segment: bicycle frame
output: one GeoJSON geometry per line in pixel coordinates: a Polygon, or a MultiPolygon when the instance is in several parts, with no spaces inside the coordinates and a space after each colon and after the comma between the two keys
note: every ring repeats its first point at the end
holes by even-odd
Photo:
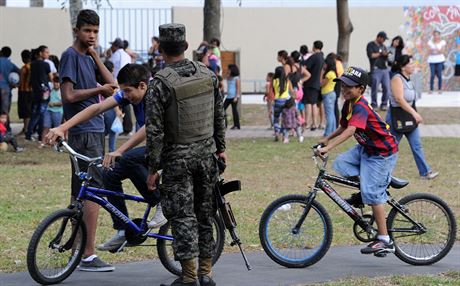
{"type": "MultiPolygon", "coordinates": [[[[126,226],[128,228],[137,234],[141,234],[144,228],[151,209],[150,203],[149,205],[143,197],[137,196],[111,191],[104,189],[92,187],[88,185],[90,183],[86,182],[83,182],[76,200],[80,202],[84,200],[88,200],[93,202],[99,205],[105,209],[105,210],[114,215],[122,221],[126,226]],[[147,204],[147,206],[143,216],[141,225],[137,226],[130,218],[125,215],[120,211],[112,204],[105,199],[98,195],[107,196],[114,196],[119,197],[125,200],[129,200],[143,203],[147,203],[147,204]]],[[[148,232],[146,236],[158,239],[173,240],[172,236],[165,236],[154,233],[148,232]]],[[[80,176],[86,175],[83,171],[80,176]]]]}

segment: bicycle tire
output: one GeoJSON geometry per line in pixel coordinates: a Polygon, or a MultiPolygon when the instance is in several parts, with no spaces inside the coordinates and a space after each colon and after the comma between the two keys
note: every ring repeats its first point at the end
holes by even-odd
{"type": "Polygon", "coordinates": [[[272,260],[281,265],[290,268],[304,268],[312,265],[319,261],[327,252],[332,241],[333,233],[331,220],[325,208],[318,201],[313,201],[309,212],[300,229],[300,233],[293,233],[293,228],[302,214],[306,204],[307,196],[303,195],[287,195],[274,201],[267,207],[262,216],[259,225],[259,236],[261,244],[265,252],[272,260]],[[289,256],[289,254],[298,250],[304,252],[299,255],[289,256]],[[278,237],[282,238],[281,242],[275,241],[278,237]],[[294,247],[292,243],[300,243],[300,245],[294,247]],[[311,244],[316,237],[318,241],[311,244]],[[284,241],[285,233],[288,240],[284,241]],[[308,237],[304,236],[308,231],[308,237]],[[322,230],[314,230],[322,228],[322,230]]]}
{"type": "MultiPolygon", "coordinates": [[[[172,241],[163,239],[157,239],[157,250],[159,258],[163,266],[171,273],[180,277],[181,273],[181,267],[178,261],[175,261],[174,259],[172,247],[172,241]]],[[[225,235],[224,226],[222,220],[217,213],[213,218],[213,230],[215,241],[215,252],[212,260],[213,265],[217,262],[221,255],[223,251],[225,240],[225,235]]],[[[161,235],[171,235],[170,223],[168,222],[160,228],[159,233],[161,235]]]]}
{"type": "Polygon", "coordinates": [[[78,243],[73,245],[72,249],[61,251],[56,248],[62,243],[65,244],[71,236],[72,230],[72,220],[75,220],[76,212],[69,209],[62,209],[53,213],[43,220],[38,226],[32,236],[27,251],[27,265],[29,273],[36,282],[45,285],[49,285],[59,283],[66,279],[75,269],[79,263],[83,254],[86,245],[87,233],[86,226],[82,220],[79,224],[79,236],[78,243]],[[42,267],[40,259],[42,258],[41,250],[42,246],[45,251],[44,263],[50,263],[55,265],[49,265],[42,267]],[[53,244],[53,249],[50,244],[52,240],[57,239],[59,230],[64,227],[61,237],[57,243],[53,244]],[[56,259],[52,259],[51,255],[57,255],[56,259]],[[57,227],[57,230],[51,229],[53,227],[57,227]],[[56,271],[52,274],[47,272],[56,271]],[[48,230],[51,230],[48,237],[48,230]],[[62,266],[57,264],[62,262],[62,266]]]}
{"type": "Polygon", "coordinates": [[[395,230],[399,227],[406,229],[410,228],[414,229],[415,225],[400,214],[397,209],[393,208],[388,215],[387,223],[389,234],[395,245],[395,255],[404,262],[414,265],[429,265],[437,262],[447,255],[453,246],[456,238],[456,222],[453,213],[447,204],[440,198],[431,194],[425,193],[415,193],[402,198],[399,203],[407,208],[406,212],[412,219],[421,224],[428,230],[423,234],[399,236],[395,230]],[[425,246],[429,246],[429,249],[421,249],[425,246]],[[441,237],[436,240],[436,236],[441,237]],[[420,203],[420,206],[415,204],[420,203]]]}

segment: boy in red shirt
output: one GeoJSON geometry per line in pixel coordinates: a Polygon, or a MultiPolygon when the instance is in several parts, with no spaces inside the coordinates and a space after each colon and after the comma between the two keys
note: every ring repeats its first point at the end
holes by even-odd
{"type": "Polygon", "coordinates": [[[4,112],[3,111],[0,115],[0,143],[4,143],[3,142],[11,144],[16,152],[21,152],[25,149],[23,148],[18,146],[17,142],[15,138],[11,133],[7,131],[7,128],[8,114],[4,112]]]}
{"type": "Polygon", "coordinates": [[[340,175],[347,177],[355,177],[359,176],[361,195],[363,203],[371,205],[378,229],[378,238],[360,251],[364,254],[378,254],[394,253],[395,249],[387,231],[384,205],[388,198],[386,190],[391,178],[391,174],[396,164],[398,148],[395,138],[389,131],[389,127],[372,108],[364,97],[363,94],[370,81],[369,75],[363,70],[359,68],[350,67],[342,76],[333,80],[342,82],[342,93],[345,99],[339,128],[329,136],[323,139],[320,143],[327,144],[329,140],[336,138],[326,146],[319,149],[320,153],[324,154],[353,136],[359,143],[346,152],[339,155],[334,162],[333,167],[340,175]]]}

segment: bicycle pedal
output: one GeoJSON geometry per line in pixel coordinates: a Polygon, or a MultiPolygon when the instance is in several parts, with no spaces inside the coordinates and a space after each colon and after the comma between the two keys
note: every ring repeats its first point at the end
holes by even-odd
{"type": "Polygon", "coordinates": [[[374,253],[374,256],[381,258],[386,257],[389,252],[381,252],[377,253],[374,253]]]}

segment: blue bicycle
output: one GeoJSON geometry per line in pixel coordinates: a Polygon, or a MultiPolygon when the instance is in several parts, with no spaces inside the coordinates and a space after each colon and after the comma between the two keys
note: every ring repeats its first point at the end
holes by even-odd
{"type": "MultiPolygon", "coordinates": [[[[75,170],[75,174],[81,179],[82,185],[76,200],[65,209],[58,210],[47,217],[39,224],[31,238],[27,252],[27,265],[30,275],[36,282],[46,285],[55,284],[63,281],[72,273],[80,262],[85,248],[87,237],[87,232],[83,216],[83,206],[85,199],[98,204],[126,224],[126,242],[117,251],[126,246],[136,246],[141,244],[148,238],[154,238],[158,240],[156,245],[160,261],[167,270],[176,275],[182,274],[180,264],[174,260],[172,246],[173,237],[171,236],[169,222],[161,227],[158,233],[153,233],[148,227],[148,218],[152,206],[141,197],[111,191],[91,186],[97,173],[91,171],[100,165],[102,158],[90,158],[74,151],[65,141],[61,140],[58,148],[69,154],[75,170]],[[143,217],[131,220],[101,196],[117,196],[125,199],[147,204],[143,217]],[[88,172],[80,172],[77,160],[83,160],[89,163],[88,172]]],[[[236,223],[231,212],[223,212],[222,204],[229,206],[229,202],[225,202],[224,195],[241,189],[239,181],[234,181],[225,183],[221,179],[215,189],[215,194],[220,213],[214,216],[213,221],[214,239],[216,243],[215,252],[213,259],[213,264],[217,261],[223,250],[225,240],[224,225],[229,231],[232,238],[232,245],[236,244],[241,248],[241,243],[235,232],[236,223]]],[[[242,253],[249,268],[243,252],[242,253]]]]}

